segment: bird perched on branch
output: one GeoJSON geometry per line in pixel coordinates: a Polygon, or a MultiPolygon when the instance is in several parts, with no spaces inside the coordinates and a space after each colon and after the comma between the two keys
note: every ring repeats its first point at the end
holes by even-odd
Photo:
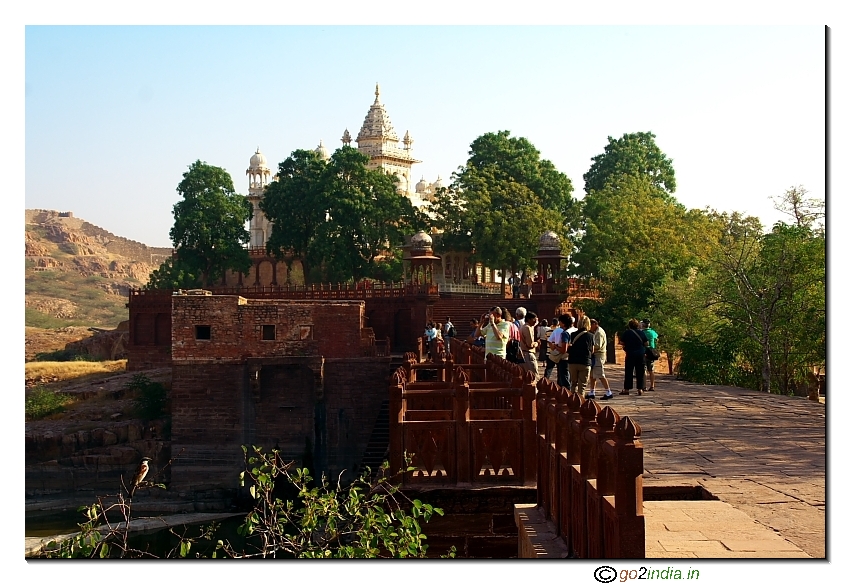
{"type": "Polygon", "coordinates": [[[149,462],[152,461],[151,458],[143,457],[140,462],[130,486],[129,493],[130,498],[132,499],[134,493],[139,484],[144,480],[149,470],[149,462]]]}

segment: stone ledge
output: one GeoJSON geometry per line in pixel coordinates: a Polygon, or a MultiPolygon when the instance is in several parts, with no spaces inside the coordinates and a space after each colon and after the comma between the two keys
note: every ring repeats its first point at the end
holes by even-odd
{"type": "Polygon", "coordinates": [[[514,516],[518,531],[518,558],[568,558],[569,553],[565,543],[558,535],[553,524],[546,519],[536,504],[514,504],[514,516]]]}

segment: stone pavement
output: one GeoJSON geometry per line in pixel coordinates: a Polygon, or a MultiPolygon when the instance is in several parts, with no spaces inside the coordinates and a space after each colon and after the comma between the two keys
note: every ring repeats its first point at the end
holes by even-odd
{"type": "MultiPolygon", "coordinates": [[[[599,401],[600,405],[610,404],[621,416],[629,415],[641,425],[641,440],[644,445],[644,486],[700,486],[745,516],[710,501],[695,501],[688,505],[690,515],[669,516],[662,502],[645,502],[647,521],[647,553],[672,553],[676,545],[674,531],[696,533],[690,542],[702,540],[705,551],[697,556],[749,556],[766,557],[799,556],[797,548],[814,558],[825,558],[826,505],[825,500],[825,406],[802,398],[765,394],[737,387],[701,385],[679,381],[669,375],[656,373],[656,390],[637,397],[635,389],[627,396],[617,395],[623,386],[623,364],[606,365],[606,373],[616,397],[608,401],[599,401]],[[707,538],[697,525],[707,530],[713,521],[716,527],[742,535],[727,537],[732,546],[707,538]],[[747,517],[753,522],[766,528],[749,529],[747,517]]],[[[605,393],[597,386],[597,399],[605,393]]]]}

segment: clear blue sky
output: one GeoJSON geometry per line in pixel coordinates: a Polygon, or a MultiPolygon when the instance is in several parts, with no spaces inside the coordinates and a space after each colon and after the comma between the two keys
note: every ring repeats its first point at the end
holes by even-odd
{"type": "Polygon", "coordinates": [[[296,148],[338,147],[344,129],[356,135],[374,98],[375,82],[380,82],[381,98],[400,137],[408,129],[415,141],[414,180],[445,178],[466,161],[469,144],[482,133],[504,129],[527,138],[573,182],[576,195],[583,196],[583,175],[612,135],[651,130],[660,148],[673,160],[678,186],[675,197],[688,207],[740,211],[760,217],[767,226],[781,217],[768,198],[801,184],[815,197],[825,197],[825,31],[823,26],[314,26],[27,26],[25,35],[26,207],[65,210],[118,234],[154,246],[168,246],[177,182],[196,158],[228,170],[239,193],[247,193],[245,168],[258,145],[273,168],[296,148]]]}

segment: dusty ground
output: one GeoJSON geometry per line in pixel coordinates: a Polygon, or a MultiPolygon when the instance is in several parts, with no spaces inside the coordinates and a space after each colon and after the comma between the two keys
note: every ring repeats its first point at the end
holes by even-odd
{"type": "Polygon", "coordinates": [[[32,361],[38,353],[47,352],[51,352],[64,349],[67,343],[77,341],[94,335],[87,327],[69,327],[57,329],[46,329],[31,327],[25,327],[25,361],[32,361]]]}
{"type": "MultiPolygon", "coordinates": [[[[63,434],[80,430],[91,429],[94,425],[102,426],[104,422],[117,422],[132,418],[132,396],[125,386],[135,373],[124,372],[96,380],[69,384],[61,389],[62,393],[74,396],[77,400],[66,408],[64,412],[53,415],[47,418],[25,422],[26,432],[42,434],[48,432],[63,434]]],[[[145,370],[144,374],[153,381],[162,383],[169,388],[171,383],[171,368],[145,370]]]]}

